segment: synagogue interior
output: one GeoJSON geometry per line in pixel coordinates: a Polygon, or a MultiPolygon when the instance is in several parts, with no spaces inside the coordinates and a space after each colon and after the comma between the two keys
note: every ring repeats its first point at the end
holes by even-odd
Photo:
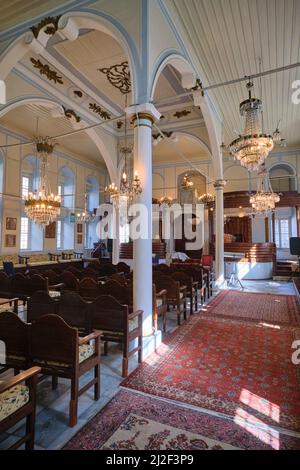
{"type": "Polygon", "coordinates": [[[1,0],[0,5],[0,450],[196,451],[201,450],[300,450],[300,0],[42,0],[1,0]]]}

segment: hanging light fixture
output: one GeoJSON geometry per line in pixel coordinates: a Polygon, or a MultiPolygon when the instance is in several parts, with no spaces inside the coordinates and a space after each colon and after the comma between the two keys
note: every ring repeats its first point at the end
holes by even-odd
{"type": "MultiPolygon", "coordinates": [[[[132,154],[132,146],[128,145],[127,132],[127,120],[125,115],[124,124],[125,129],[124,131],[125,135],[125,140],[124,145],[119,148],[120,153],[124,155],[124,167],[119,190],[116,184],[112,183],[107,187],[105,189],[105,193],[107,193],[110,197],[111,202],[118,205],[122,202],[123,204],[127,204],[133,200],[135,196],[136,196],[142,192],[142,185],[137,171],[135,171],[134,176],[131,182],[128,172],[128,167],[127,163],[128,159],[128,156],[132,154]]],[[[125,94],[125,110],[127,107],[127,94],[125,94]]]]}
{"type": "Polygon", "coordinates": [[[247,86],[249,94],[249,98],[240,104],[240,113],[245,119],[245,127],[244,134],[235,139],[229,146],[229,150],[231,154],[236,160],[240,161],[241,165],[245,167],[250,171],[255,171],[263,164],[269,153],[273,149],[274,145],[272,136],[264,133],[261,128],[260,121],[260,116],[262,112],[262,101],[256,98],[252,98],[252,93],[253,83],[248,81],[247,86]]]}
{"type": "Polygon", "coordinates": [[[165,196],[164,196],[160,198],[159,203],[160,207],[169,207],[171,206],[173,202],[173,198],[165,196]]]}
{"type": "Polygon", "coordinates": [[[257,191],[254,195],[250,197],[250,201],[252,208],[256,214],[266,214],[272,211],[274,211],[276,203],[280,202],[280,196],[273,192],[267,170],[264,167],[260,172],[258,176],[258,182],[257,191]]]}
{"type": "Polygon", "coordinates": [[[37,137],[35,140],[35,149],[37,156],[41,163],[40,180],[40,186],[38,190],[34,192],[29,192],[28,196],[25,197],[25,212],[28,218],[34,222],[39,224],[45,226],[57,219],[60,214],[61,200],[59,195],[55,195],[51,192],[50,187],[47,182],[46,171],[48,156],[52,154],[54,149],[55,144],[50,137],[37,137]]]}
{"type": "Polygon", "coordinates": [[[194,183],[193,182],[188,174],[185,174],[183,180],[181,184],[181,189],[186,190],[191,190],[194,185],[194,183]]]}
{"type": "Polygon", "coordinates": [[[82,212],[78,212],[76,215],[76,222],[83,223],[87,223],[92,222],[95,220],[96,216],[95,214],[87,210],[87,195],[85,192],[85,202],[84,211],[82,212]]]}

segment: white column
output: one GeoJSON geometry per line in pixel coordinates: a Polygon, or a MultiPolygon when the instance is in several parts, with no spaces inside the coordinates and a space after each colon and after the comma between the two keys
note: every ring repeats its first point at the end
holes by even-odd
{"type": "Polygon", "coordinates": [[[226,183],[224,180],[217,180],[214,185],[215,189],[216,197],[216,216],[215,239],[215,261],[216,281],[217,285],[221,285],[224,281],[224,187],[226,183]]]}
{"type": "Polygon", "coordinates": [[[116,230],[115,236],[113,240],[112,262],[115,265],[119,263],[120,243],[120,219],[119,221],[120,216],[120,212],[119,207],[115,207],[115,211],[116,223],[115,232],[116,230]]]}
{"type": "Polygon", "coordinates": [[[160,119],[160,114],[151,103],[147,103],[143,105],[133,106],[127,109],[127,113],[131,117],[134,124],[134,172],[137,171],[141,181],[142,187],[142,193],[137,197],[135,202],[143,205],[147,208],[147,212],[143,216],[148,227],[148,237],[145,239],[139,238],[133,242],[133,258],[134,256],[133,270],[134,308],[143,310],[144,314],[143,321],[143,336],[151,336],[153,333],[152,310],[152,125],[155,119],[160,119]]]}

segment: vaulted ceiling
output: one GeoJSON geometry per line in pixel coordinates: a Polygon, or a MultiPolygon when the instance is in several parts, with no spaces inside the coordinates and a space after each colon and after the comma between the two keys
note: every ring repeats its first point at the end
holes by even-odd
{"type": "MultiPolygon", "coordinates": [[[[183,34],[196,66],[201,74],[200,76],[204,86],[210,85],[254,74],[260,71],[259,63],[261,58],[261,70],[265,71],[298,62],[300,58],[300,0],[163,0],[176,24],[179,34],[183,34]]],[[[300,68],[274,74],[254,81],[256,97],[262,96],[264,107],[264,127],[267,132],[273,132],[280,119],[282,132],[289,146],[300,145],[300,105],[293,104],[291,100],[293,80],[300,79],[300,68]]],[[[247,97],[245,82],[241,84],[224,86],[209,92],[224,118],[226,143],[236,137],[235,131],[240,132],[242,128],[242,122],[239,112],[239,103],[247,97]]]]}

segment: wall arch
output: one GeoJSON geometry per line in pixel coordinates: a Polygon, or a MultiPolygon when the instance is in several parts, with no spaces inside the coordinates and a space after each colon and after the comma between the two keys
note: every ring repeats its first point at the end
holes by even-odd
{"type": "MultiPolygon", "coordinates": [[[[100,130],[92,129],[88,129],[83,131],[83,132],[89,136],[89,137],[97,147],[100,154],[103,158],[105,162],[108,172],[112,181],[116,181],[116,175],[117,173],[113,162],[111,156],[114,155],[112,146],[110,144],[109,139],[102,131],[100,136],[100,130]]],[[[0,110],[0,118],[9,112],[18,107],[28,104],[42,104],[46,107],[51,108],[58,108],[62,114],[63,117],[64,111],[60,103],[52,99],[44,97],[36,96],[28,96],[20,99],[13,99],[0,110]]],[[[87,127],[89,125],[84,121],[79,122],[83,127],[87,127]]]]}

